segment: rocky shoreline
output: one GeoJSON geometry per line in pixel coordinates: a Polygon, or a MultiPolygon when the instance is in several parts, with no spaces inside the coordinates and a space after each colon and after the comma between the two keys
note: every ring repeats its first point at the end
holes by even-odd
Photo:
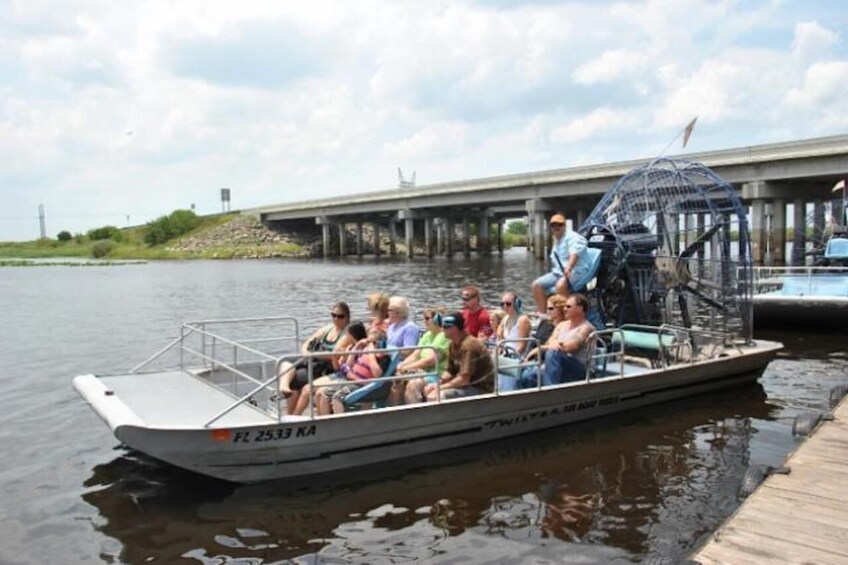
{"type": "Polygon", "coordinates": [[[248,215],[238,215],[228,222],[182,238],[165,248],[170,251],[207,258],[260,258],[293,257],[301,258],[313,256],[320,242],[311,237],[295,233],[277,232],[265,226],[256,218],[248,215]]]}
{"type": "MultiPolygon", "coordinates": [[[[229,222],[188,235],[166,245],[165,250],[193,258],[220,259],[300,258],[319,257],[323,256],[323,242],[320,234],[290,231],[277,231],[266,226],[253,216],[247,215],[235,215],[229,222]]],[[[367,224],[362,226],[362,254],[373,255],[375,251],[375,235],[373,226],[367,224]]],[[[346,255],[356,255],[356,233],[353,225],[349,224],[346,228],[346,255]]],[[[384,255],[391,255],[391,240],[386,230],[381,230],[380,247],[384,255]]],[[[395,242],[395,254],[406,255],[406,244],[402,237],[395,242]]],[[[416,241],[414,248],[415,254],[422,255],[426,251],[422,242],[416,241]]],[[[338,254],[338,233],[333,238],[334,252],[338,254]]],[[[470,243],[472,248],[476,248],[476,236],[472,235],[470,243]]]]}

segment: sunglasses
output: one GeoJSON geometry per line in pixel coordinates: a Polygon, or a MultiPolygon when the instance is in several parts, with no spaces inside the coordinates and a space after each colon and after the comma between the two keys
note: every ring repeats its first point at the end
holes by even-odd
{"type": "Polygon", "coordinates": [[[547,306],[547,310],[550,311],[552,311],[556,309],[556,307],[554,306],[547,306]]]}
{"type": "Polygon", "coordinates": [[[472,299],[476,297],[477,296],[470,296],[464,295],[461,297],[463,301],[467,301],[472,299]]]}
{"type": "Polygon", "coordinates": [[[574,307],[575,305],[566,304],[565,306],[564,304],[564,308],[566,309],[570,309],[574,307]]]}
{"type": "Polygon", "coordinates": [[[343,314],[331,313],[331,317],[335,319],[343,319],[347,317],[343,314]]]}
{"type": "Polygon", "coordinates": [[[564,227],[565,224],[559,223],[551,223],[550,226],[552,229],[556,229],[564,227]]]}
{"type": "Polygon", "coordinates": [[[432,317],[430,316],[423,316],[423,319],[426,321],[428,321],[432,319],[432,317]]]}
{"type": "Polygon", "coordinates": [[[509,307],[513,305],[513,302],[505,301],[504,301],[499,304],[503,307],[509,307]]]}

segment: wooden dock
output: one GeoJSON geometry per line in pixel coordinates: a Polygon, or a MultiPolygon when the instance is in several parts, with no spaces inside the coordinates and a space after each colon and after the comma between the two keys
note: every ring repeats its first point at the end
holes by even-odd
{"type": "Polygon", "coordinates": [[[789,563],[848,564],[848,396],[833,412],[834,420],[823,422],[790,456],[785,464],[791,470],[788,475],[772,474],[690,559],[702,564],[750,564],[789,563]]]}

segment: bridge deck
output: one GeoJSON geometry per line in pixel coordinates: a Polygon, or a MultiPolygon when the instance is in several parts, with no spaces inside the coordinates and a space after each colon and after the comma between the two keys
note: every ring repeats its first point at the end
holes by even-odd
{"type": "Polygon", "coordinates": [[[792,471],[787,475],[773,474],[763,483],[692,558],[702,564],[725,564],[810,563],[825,564],[848,563],[848,400],[844,399],[834,412],[835,420],[825,422],[791,454],[786,464],[792,471]]]}

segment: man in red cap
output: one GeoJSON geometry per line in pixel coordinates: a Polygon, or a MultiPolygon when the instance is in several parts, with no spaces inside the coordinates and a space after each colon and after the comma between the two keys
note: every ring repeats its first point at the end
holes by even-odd
{"type": "Polygon", "coordinates": [[[567,297],[572,293],[581,289],[574,289],[572,283],[582,278],[588,273],[590,260],[586,252],[587,242],[583,236],[574,231],[566,231],[566,219],[562,214],[556,213],[551,218],[549,222],[554,240],[550,255],[552,266],[552,271],[536,279],[532,284],[532,289],[537,311],[540,315],[545,313],[547,296],[556,292],[561,295],[567,297]]]}

